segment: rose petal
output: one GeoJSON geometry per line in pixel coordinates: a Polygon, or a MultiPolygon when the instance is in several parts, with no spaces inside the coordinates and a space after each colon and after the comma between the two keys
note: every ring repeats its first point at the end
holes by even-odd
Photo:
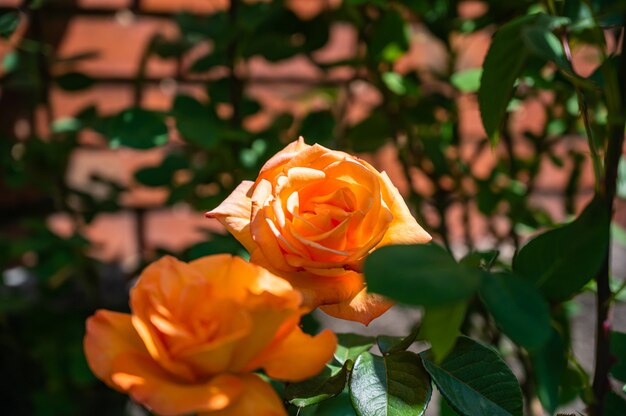
{"type": "Polygon", "coordinates": [[[398,190],[393,184],[387,174],[384,172],[380,175],[383,185],[381,189],[383,198],[389,207],[393,215],[393,219],[388,229],[378,247],[387,245],[398,244],[419,244],[429,242],[432,238],[417,222],[410,212],[404,200],[398,190]]]}
{"type": "Polygon", "coordinates": [[[276,345],[272,345],[255,361],[253,368],[262,367],[269,376],[276,379],[295,382],[304,380],[320,373],[326,364],[332,359],[337,343],[337,337],[329,330],[325,330],[315,336],[304,334],[300,328],[296,327],[286,338],[276,345]]]}
{"type": "Polygon", "coordinates": [[[248,415],[263,416],[286,416],[287,414],[280,399],[272,387],[266,382],[259,377],[253,374],[243,375],[239,377],[243,384],[243,390],[236,401],[224,409],[219,411],[207,413],[199,413],[199,416],[244,416],[248,415]]]}
{"type": "Polygon", "coordinates": [[[249,251],[253,251],[256,246],[251,236],[249,228],[251,216],[251,209],[252,205],[250,192],[255,182],[247,181],[243,181],[218,207],[206,213],[207,217],[216,219],[225,226],[228,231],[249,251]]]}
{"type": "Polygon", "coordinates": [[[337,268],[324,269],[329,273],[324,276],[314,274],[306,271],[296,272],[282,272],[277,270],[273,270],[271,266],[260,250],[257,250],[251,254],[251,261],[267,268],[271,271],[290,282],[292,286],[300,291],[303,297],[303,306],[313,308],[321,305],[338,303],[351,298],[363,289],[363,275],[354,271],[337,268]]]}
{"type": "Polygon", "coordinates": [[[262,250],[266,257],[271,260],[274,268],[285,271],[293,271],[294,269],[288,265],[284,258],[283,252],[277,240],[275,232],[275,224],[272,229],[273,220],[272,215],[268,215],[267,211],[271,211],[271,207],[267,206],[271,201],[272,195],[272,187],[271,183],[263,179],[257,185],[252,196],[252,221],[250,226],[251,233],[256,244],[259,250],[262,250]]]}
{"type": "Polygon", "coordinates": [[[266,269],[245,261],[242,258],[226,254],[209,256],[188,263],[200,273],[208,277],[214,285],[217,294],[241,301],[245,300],[251,294],[261,294],[265,291],[290,300],[296,307],[301,301],[301,296],[288,282],[274,275],[266,269]]]}
{"type": "Polygon", "coordinates": [[[380,316],[388,310],[394,304],[389,300],[379,295],[367,293],[366,289],[363,289],[353,297],[337,304],[321,306],[320,309],[327,314],[334,317],[347,320],[354,321],[367,325],[374,319],[380,316]]]}
{"type": "Polygon", "coordinates": [[[235,372],[241,371],[249,366],[249,363],[252,361],[274,341],[280,331],[284,331],[287,326],[295,327],[298,323],[301,313],[300,308],[296,309],[285,308],[284,300],[267,293],[260,295],[256,300],[257,305],[252,305],[253,299],[251,299],[247,302],[252,320],[252,326],[248,335],[243,338],[238,342],[229,365],[229,370],[235,372]]]}
{"type": "Polygon", "coordinates": [[[284,164],[290,160],[296,155],[306,149],[312,147],[304,142],[304,138],[300,136],[296,141],[290,143],[283,149],[277,153],[264,164],[260,171],[259,177],[264,176],[264,173],[270,172],[284,164]]]}
{"type": "Polygon", "coordinates": [[[94,315],[87,319],[86,326],[86,334],[83,342],[86,358],[89,366],[95,375],[109,386],[119,390],[118,386],[111,380],[111,371],[114,360],[121,354],[133,351],[147,355],[147,351],[131,322],[131,315],[104,310],[98,310],[94,315]]]}
{"type": "Polygon", "coordinates": [[[154,412],[161,415],[177,415],[202,411],[214,411],[226,408],[235,402],[243,390],[244,384],[240,378],[227,374],[218,375],[205,382],[199,383],[186,383],[181,381],[165,371],[154,362],[149,356],[135,353],[127,353],[119,356],[113,364],[112,379],[115,384],[124,391],[128,392],[134,400],[144,405],[154,412]]]}

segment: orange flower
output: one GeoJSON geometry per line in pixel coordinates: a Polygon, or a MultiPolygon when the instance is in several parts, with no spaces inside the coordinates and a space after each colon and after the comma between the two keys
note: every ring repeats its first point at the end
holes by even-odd
{"type": "Polygon", "coordinates": [[[322,310],[333,316],[366,324],[383,313],[392,305],[383,297],[366,293],[363,276],[360,272],[364,258],[373,250],[384,245],[426,243],[432,238],[414,219],[399,192],[384,172],[380,173],[364,161],[343,152],[330,150],[318,145],[309,146],[300,138],[272,157],[262,168],[255,182],[243,181],[219,207],[207,213],[208,217],[216,218],[251,252],[251,262],[262,265],[290,282],[303,293],[305,303],[311,307],[322,306],[322,310]]]}
{"type": "Polygon", "coordinates": [[[94,374],[112,388],[130,394],[132,398],[158,414],[173,415],[192,413],[220,416],[233,415],[286,415],[283,405],[271,386],[251,372],[262,369],[271,377],[287,381],[299,381],[317,374],[331,358],[336,346],[336,336],[327,330],[314,337],[304,334],[298,326],[300,317],[305,311],[301,306],[302,297],[288,282],[273,275],[263,268],[229,255],[213,255],[186,264],[171,257],[165,257],[147,267],[130,294],[131,314],[100,310],[88,319],[84,347],[88,362],[94,374]]]}

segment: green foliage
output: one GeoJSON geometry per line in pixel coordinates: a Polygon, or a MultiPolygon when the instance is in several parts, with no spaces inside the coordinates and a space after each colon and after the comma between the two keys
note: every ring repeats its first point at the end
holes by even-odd
{"type": "Polygon", "coordinates": [[[366,352],[362,353],[356,361],[350,379],[350,393],[353,405],[359,416],[381,415],[398,416],[411,414],[422,415],[426,409],[431,395],[431,386],[429,378],[422,365],[419,355],[407,351],[403,351],[379,357],[366,352]]]}
{"type": "Polygon", "coordinates": [[[498,139],[498,132],[511,98],[515,82],[533,54],[541,58],[553,61],[569,68],[569,64],[563,57],[563,51],[558,40],[551,32],[554,28],[567,22],[567,19],[540,13],[520,17],[501,27],[495,35],[484,62],[478,97],[482,121],[488,136],[494,145],[498,139]]]}
{"type": "Polygon", "coordinates": [[[447,306],[441,306],[429,307],[425,309],[425,315],[422,320],[419,337],[429,342],[431,346],[431,351],[435,362],[440,363],[452,349],[456,342],[462,322],[465,316],[467,305],[465,301],[447,306]]]}
{"type": "MultiPolygon", "coordinates": [[[[129,281],[140,267],[165,253],[188,261],[215,253],[249,254],[232,236],[206,232],[200,240],[176,250],[147,246],[102,265],[89,229],[107,214],[136,215],[138,247],[147,243],[146,217],[153,207],[128,204],[126,197],[137,187],[159,188],[167,207],[204,211],[216,207],[242,179],[254,179],[267,159],[300,135],[311,143],[356,153],[373,153],[363,158],[385,168],[388,156],[396,160],[389,176],[403,174],[408,206],[419,222],[442,245],[385,246],[370,253],[363,265],[369,291],[422,310],[422,317],[407,336],[340,334],[334,358],[318,376],[278,389],[293,415],[422,415],[429,403],[433,381],[442,394],[440,415],[521,415],[522,400],[518,383],[503,359],[517,366],[528,398],[539,400],[546,411],[554,415],[564,403],[579,399],[589,406],[588,413],[598,416],[590,376],[578,362],[569,331],[570,310],[581,291],[594,290],[608,309],[625,298],[617,278],[607,283],[614,293],[602,294],[592,279],[601,275],[611,239],[624,246],[624,233],[608,219],[611,176],[617,173],[616,196],[626,196],[626,163],[613,166],[610,148],[623,131],[624,66],[619,35],[626,7],[619,1],[485,1],[475,11],[464,1],[345,0],[311,17],[295,12],[288,1],[231,2],[231,9],[207,15],[179,13],[170,17],[177,30],[154,34],[145,45],[134,80],[100,79],[80,64],[99,55],[89,49],[70,56],[58,56],[56,19],[47,20],[48,2],[35,1],[0,15],[0,42],[6,50],[1,63],[0,218],[0,320],[3,326],[0,367],[8,375],[0,385],[3,410],[11,414],[55,415],[124,414],[126,399],[93,378],[82,353],[83,319],[100,307],[127,310],[129,281]],[[72,179],[77,155],[101,146],[87,131],[96,131],[109,147],[162,153],[161,162],[136,169],[129,184],[96,174],[79,187],[72,179]],[[59,88],[75,97],[112,84],[133,98],[131,103],[108,114],[98,102],[69,115],[56,109],[59,88]],[[469,40],[494,34],[482,67],[468,67],[469,40]],[[569,52],[595,52],[597,68],[585,79],[573,70],[569,52]],[[310,70],[274,77],[273,69],[257,77],[254,69],[262,62],[310,65],[310,70]],[[467,126],[473,124],[466,103],[477,100],[485,137],[467,137],[467,126]],[[147,84],[156,82],[172,103],[157,111],[145,96],[147,84]],[[597,167],[593,201],[576,217],[578,202],[589,190],[587,170],[591,159],[597,167]],[[563,213],[576,219],[568,223],[550,215],[542,201],[562,197],[563,213]],[[167,60],[163,68],[177,68],[165,79],[153,79],[152,61],[167,60]],[[528,119],[526,104],[539,108],[541,121],[530,127],[512,120],[528,119]],[[547,169],[557,169],[559,189],[544,189],[547,169]],[[49,226],[57,216],[71,226],[60,235],[49,226]],[[470,253],[457,262],[454,257],[462,248],[470,253]],[[412,353],[424,343],[431,345],[428,351],[412,353]],[[289,100],[286,105],[273,105],[277,98],[289,100]],[[589,135],[586,149],[579,138],[589,135]],[[128,258],[138,259],[130,271],[128,258]]],[[[626,383],[626,334],[610,330],[611,377],[626,383]]],[[[603,399],[606,415],[625,415],[623,397],[609,392],[603,399]]],[[[309,316],[302,321],[310,333],[317,329],[309,316]]]]}
{"type": "Polygon", "coordinates": [[[550,335],[550,318],[548,304],[534,286],[530,282],[510,273],[499,273],[485,276],[480,291],[480,295],[498,325],[508,337],[516,343],[523,346],[529,350],[533,350],[542,346],[546,343],[550,335]]]}
{"type": "Polygon", "coordinates": [[[116,148],[122,146],[140,149],[147,149],[165,144],[168,139],[168,131],[162,115],[157,112],[138,108],[131,108],[122,111],[113,116],[107,117],[98,122],[93,128],[107,138],[111,147],[116,148]]]}
{"type": "Polygon", "coordinates": [[[19,12],[15,11],[16,12],[8,12],[0,15],[0,37],[6,39],[10,37],[18,27],[20,20],[20,16],[19,12]]]}
{"type": "Polygon", "coordinates": [[[328,364],[320,374],[312,378],[300,383],[292,383],[287,385],[285,389],[285,398],[292,404],[299,407],[304,407],[313,405],[341,394],[346,385],[349,372],[348,367],[352,367],[352,360],[347,360],[341,367],[328,364]]]}
{"type": "Polygon", "coordinates": [[[611,374],[617,379],[623,382],[626,382],[626,334],[621,332],[613,331],[611,334],[610,343],[612,352],[615,356],[618,362],[613,366],[611,370],[611,374]]]}
{"type": "Polygon", "coordinates": [[[375,343],[375,339],[371,337],[348,333],[344,334],[337,334],[338,342],[338,346],[334,356],[339,363],[343,364],[349,360],[354,361],[360,354],[369,350],[375,343]]]}
{"type": "Polygon", "coordinates": [[[479,271],[464,267],[456,262],[453,257],[442,248],[436,245],[399,245],[384,247],[377,250],[367,258],[364,270],[367,280],[369,290],[392,298],[407,304],[429,306],[439,306],[457,302],[468,298],[473,295],[480,285],[482,276],[479,271]],[[389,264],[403,265],[389,272],[389,264]]]}
{"type": "Polygon", "coordinates": [[[569,224],[546,232],[536,237],[520,250],[513,262],[514,270],[535,284],[549,300],[558,301],[566,300],[579,291],[588,281],[592,279],[607,255],[609,236],[609,221],[606,210],[600,200],[594,199],[585,209],[577,219],[569,224]]]}
{"type": "Polygon", "coordinates": [[[425,368],[432,378],[438,389],[452,407],[463,416],[492,416],[496,415],[511,416],[522,416],[522,398],[519,383],[511,371],[495,351],[467,337],[460,337],[451,353],[439,364],[432,360],[431,355],[426,352],[421,354],[425,368]]]}

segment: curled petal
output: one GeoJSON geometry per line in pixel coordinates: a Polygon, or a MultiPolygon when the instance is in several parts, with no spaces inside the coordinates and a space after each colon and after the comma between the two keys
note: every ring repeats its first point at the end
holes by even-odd
{"type": "Polygon", "coordinates": [[[238,399],[243,389],[243,382],[238,377],[227,374],[218,375],[205,382],[199,383],[190,383],[182,382],[164,370],[145,354],[127,353],[119,356],[113,364],[112,379],[115,384],[124,391],[128,392],[134,400],[144,405],[154,412],[163,416],[176,415],[204,411],[213,411],[225,409],[238,399]]]}
{"type": "Polygon", "coordinates": [[[238,399],[231,405],[222,410],[215,412],[205,413],[201,412],[198,416],[286,416],[287,414],[281,401],[272,387],[258,376],[251,374],[240,376],[243,385],[243,389],[238,399]]]}
{"type": "Polygon", "coordinates": [[[319,307],[322,311],[331,316],[342,319],[359,322],[365,325],[367,325],[374,319],[380,316],[388,310],[393,304],[390,300],[380,295],[367,293],[366,289],[362,289],[357,295],[340,303],[331,305],[326,305],[319,307]]]}
{"type": "Polygon", "coordinates": [[[382,246],[394,244],[420,244],[429,242],[432,238],[417,222],[410,212],[407,206],[398,190],[393,184],[387,174],[384,172],[380,175],[383,183],[382,190],[383,198],[388,205],[393,216],[393,219],[387,231],[378,246],[382,246]]]}
{"type": "Polygon", "coordinates": [[[277,153],[271,158],[267,161],[261,169],[259,177],[266,172],[270,172],[276,168],[286,163],[303,150],[312,147],[306,144],[303,137],[299,137],[296,141],[292,142],[283,149],[277,153]]]}
{"type": "Polygon", "coordinates": [[[249,228],[251,216],[251,192],[254,182],[248,181],[243,181],[218,207],[206,213],[207,218],[214,218],[221,222],[232,235],[249,251],[255,250],[256,245],[252,239],[249,228]]]}
{"type": "Polygon", "coordinates": [[[326,364],[332,359],[337,343],[337,337],[329,330],[325,330],[314,337],[305,333],[297,326],[287,337],[276,345],[271,345],[264,354],[260,355],[255,366],[261,366],[269,376],[276,379],[294,382],[304,380],[320,373],[326,364]]]}
{"type": "Polygon", "coordinates": [[[109,386],[116,389],[121,390],[111,379],[112,368],[114,360],[121,354],[131,351],[147,355],[147,351],[132,324],[131,315],[104,310],[99,310],[86,321],[86,334],[84,340],[84,349],[88,364],[95,375],[109,386]]]}

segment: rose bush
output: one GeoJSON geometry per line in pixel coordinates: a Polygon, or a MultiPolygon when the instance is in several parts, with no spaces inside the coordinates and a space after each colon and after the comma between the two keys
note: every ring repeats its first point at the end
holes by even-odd
{"type": "Polygon", "coordinates": [[[330,150],[317,144],[308,146],[301,137],[272,157],[262,168],[256,181],[243,181],[221,205],[207,213],[208,217],[216,218],[251,252],[251,262],[262,265],[288,280],[303,293],[306,305],[318,307],[334,317],[358,321],[366,324],[386,311],[392,304],[385,298],[367,293],[361,271],[364,258],[373,250],[384,245],[426,243],[432,238],[414,219],[400,194],[385,172],[380,173],[365,161],[343,152],[330,150]]]}
{"type": "Polygon", "coordinates": [[[100,310],[88,320],[84,346],[88,362],[95,375],[111,387],[130,394],[133,399],[159,414],[172,415],[194,412],[213,415],[284,415],[285,411],[281,401],[270,385],[251,372],[262,368],[269,377],[289,381],[299,381],[317,374],[331,358],[336,346],[336,336],[327,330],[316,336],[305,335],[297,325],[303,312],[301,294],[288,283],[258,266],[229,255],[214,255],[187,264],[167,256],[145,268],[130,295],[131,314],[100,310]]]}

